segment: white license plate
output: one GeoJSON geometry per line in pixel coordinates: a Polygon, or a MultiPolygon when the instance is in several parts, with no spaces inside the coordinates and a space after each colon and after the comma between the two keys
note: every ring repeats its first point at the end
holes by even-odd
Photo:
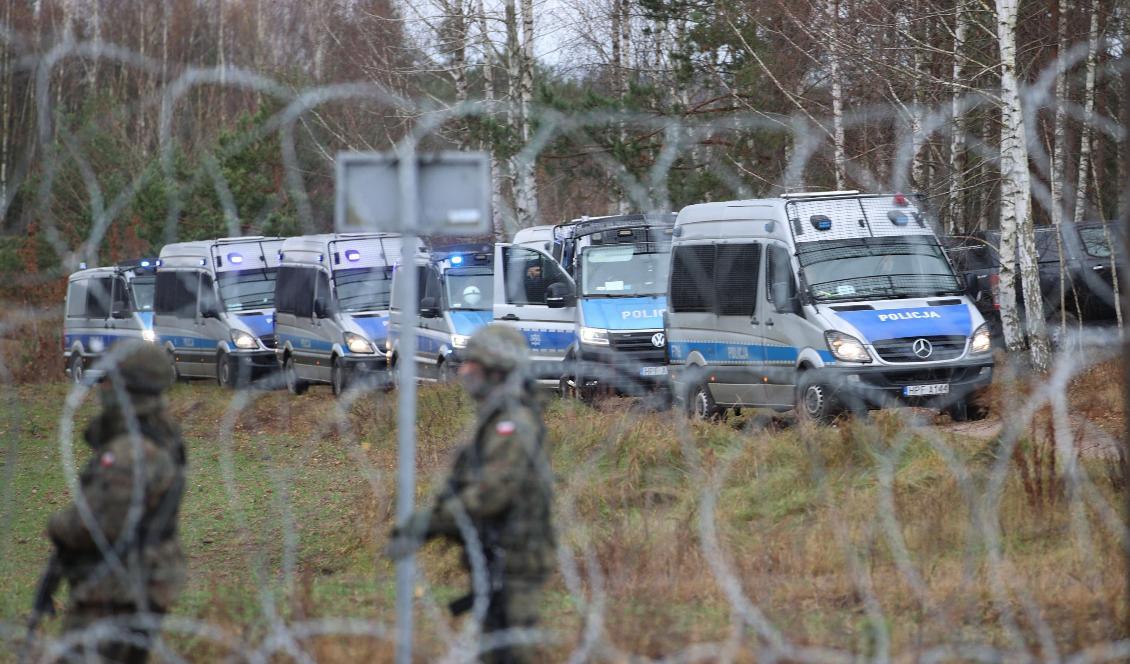
{"type": "Polygon", "coordinates": [[[920,396],[948,394],[950,386],[947,384],[931,384],[929,385],[919,385],[905,386],[903,392],[904,396],[920,396]]]}
{"type": "Polygon", "coordinates": [[[659,366],[657,367],[644,367],[640,369],[640,376],[663,376],[668,374],[668,367],[664,366],[659,366]]]}

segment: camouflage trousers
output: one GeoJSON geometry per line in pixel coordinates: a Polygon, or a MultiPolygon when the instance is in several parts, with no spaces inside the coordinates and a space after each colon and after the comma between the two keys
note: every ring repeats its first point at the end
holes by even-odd
{"type": "MultiPolygon", "coordinates": [[[[492,593],[483,626],[483,633],[486,635],[511,628],[521,628],[532,629],[537,627],[539,602],[541,601],[541,583],[506,580],[500,592],[492,593]]],[[[517,644],[489,650],[483,653],[481,659],[484,663],[495,664],[524,664],[543,660],[536,645],[517,644]]]]}
{"type": "MultiPolygon", "coordinates": [[[[72,646],[62,658],[61,662],[97,662],[101,664],[144,664],[147,660],[155,627],[124,625],[113,630],[111,634],[93,641],[89,645],[80,637],[78,642],[72,646]]],[[[123,621],[130,621],[136,614],[136,607],[132,604],[80,603],[68,608],[63,624],[65,632],[82,631],[102,620],[117,618],[123,621]]],[[[165,611],[152,606],[149,613],[159,618],[165,611]]]]}

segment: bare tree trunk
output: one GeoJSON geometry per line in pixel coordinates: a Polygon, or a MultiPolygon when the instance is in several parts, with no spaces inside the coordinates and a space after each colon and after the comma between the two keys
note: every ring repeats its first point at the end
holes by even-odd
{"type": "MultiPolygon", "coordinates": [[[[626,111],[625,102],[626,98],[625,45],[625,27],[623,23],[626,17],[628,0],[613,0],[611,11],[611,28],[613,83],[618,102],[617,109],[621,115],[617,120],[617,134],[619,143],[623,145],[626,141],[626,130],[622,114],[626,111]]],[[[628,202],[621,187],[615,187],[615,194],[617,198],[617,210],[620,215],[628,212],[628,202]]]]}
{"type": "Polygon", "coordinates": [[[1001,268],[1000,272],[1001,316],[1006,342],[1011,351],[1023,350],[1024,343],[1016,295],[1016,262],[1019,258],[1019,273],[1024,295],[1025,317],[1032,366],[1038,371],[1046,371],[1048,364],[1048,347],[1030,207],[1030,180],[1028,165],[1026,126],[1016,72],[1016,25],[1018,0],[996,0],[997,16],[997,33],[1001,58],[1001,74],[1002,118],[1000,156],[1001,180],[1001,268]]]}
{"type": "MultiPolygon", "coordinates": [[[[518,136],[523,147],[529,143],[531,136],[531,108],[533,93],[533,71],[534,67],[533,52],[533,11],[532,0],[520,0],[522,31],[520,47],[515,43],[514,61],[511,66],[512,72],[518,75],[517,85],[518,91],[518,136]]],[[[532,157],[527,160],[516,154],[513,160],[515,183],[516,214],[519,226],[528,227],[536,224],[538,219],[537,200],[536,159],[532,157]]],[[[508,0],[508,5],[512,5],[513,0],[508,0]]],[[[516,24],[513,31],[517,32],[516,24]]]]}
{"type": "Polygon", "coordinates": [[[833,137],[833,156],[835,175],[835,189],[840,190],[844,189],[847,178],[846,173],[846,161],[843,119],[843,96],[840,75],[840,64],[838,50],[839,0],[828,0],[827,8],[832,47],[827,51],[830,65],[832,105],[833,137]]]}
{"type": "Polygon", "coordinates": [[[463,0],[455,0],[449,4],[450,19],[452,27],[452,57],[456,102],[461,105],[468,100],[466,55],[467,51],[467,18],[463,0]]]}
{"type": "MultiPolygon", "coordinates": [[[[496,98],[495,85],[495,50],[489,32],[484,0],[476,0],[476,10],[480,33],[480,43],[483,60],[484,98],[492,118],[495,112],[493,105],[496,98]]],[[[502,165],[497,155],[497,148],[492,141],[486,146],[490,154],[491,184],[492,225],[496,239],[501,240],[505,238],[505,228],[502,215],[502,165]]]]}
{"type": "Polygon", "coordinates": [[[226,26],[224,0],[217,0],[218,18],[219,23],[218,46],[218,64],[221,69],[220,74],[220,84],[219,88],[220,100],[219,107],[221,128],[226,126],[226,101],[227,97],[226,78],[226,26]]]}
{"type": "MultiPolygon", "coordinates": [[[[913,77],[911,81],[911,111],[910,115],[911,125],[911,187],[916,191],[928,194],[928,184],[925,176],[924,149],[927,137],[923,135],[925,111],[922,106],[921,96],[922,64],[922,49],[911,43],[913,77]]],[[[929,22],[924,22],[925,38],[926,43],[930,42],[929,22]]],[[[912,6],[916,16],[921,14],[921,4],[917,2],[912,6]]]]}
{"type": "Polygon", "coordinates": [[[1051,203],[1051,217],[1055,232],[1058,251],[1058,285],[1060,329],[1060,339],[1064,338],[1066,334],[1067,316],[1066,303],[1066,266],[1060,227],[1066,212],[1065,207],[1064,186],[1066,182],[1066,108],[1068,93],[1068,87],[1066,74],[1067,26],[1068,5],[1067,0],[1058,0],[1053,7],[1057,16],[1056,107],[1053,130],[1053,148],[1052,171],[1050,179],[1051,203]]]}
{"type": "Polygon", "coordinates": [[[1074,217],[1076,225],[1084,220],[1087,202],[1087,175],[1092,149],[1091,140],[1094,117],[1096,64],[1099,36],[1099,0],[1093,0],[1090,20],[1084,98],[1084,121],[1081,134],[1074,217]]]}
{"type": "Polygon", "coordinates": [[[962,95],[957,92],[962,81],[962,53],[968,33],[968,19],[965,7],[965,0],[956,0],[952,78],[954,85],[952,100],[952,130],[950,148],[950,176],[948,201],[947,232],[952,235],[964,230],[963,177],[966,123],[962,101],[962,95]]]}

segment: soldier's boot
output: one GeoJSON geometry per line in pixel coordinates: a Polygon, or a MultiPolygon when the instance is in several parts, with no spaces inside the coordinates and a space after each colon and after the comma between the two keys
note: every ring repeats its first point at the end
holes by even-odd
{"type": "MultiPolygon", "coordinates": [[[[97,639],[87,640],[79,635],[77,643],[64,654],[61,661],[97,662],[101,664],[143,664],[147,662],[153,635],[152,630],[138,627],[124,625],[113,629],[112,633],[97,639]],[[94,650],[88,649],[88,644],[94,650]]],[[[114,606],[81,604],[68,609],[64,623],[64,632],[77,634],[86,630],[102,620],[115,618],[124,621],[130,620],[135,613],[135,609],[130,605],[114,606]]]]}

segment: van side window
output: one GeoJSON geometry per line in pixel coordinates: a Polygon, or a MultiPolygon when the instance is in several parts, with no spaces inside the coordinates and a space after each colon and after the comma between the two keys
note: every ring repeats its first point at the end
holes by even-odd
{"type": "Polygon", "coordinates": [[[670,282],[670,307],[673,312],[714,312],[715,292],[714,282],[715,266],[715,249],[713,245],[694,245],[676,247],[673,252],[670,282]]]}
{"type": "Polygon", "coordinates": [[[213,280],[211,276],[204,273],[200,273],[199,296],[199,310],[201,312],[210,308],[217,311],[223,310],[216,294],[213,280]]]}
{"type": "Polygon", "coordinates": [[[417,268],[417,296],[421,306],[425,298],[432,298],[436,305],[434,306],[439,306],[441,299],[441,292],[439,278],[437,273],[434,268],[421,266],[417,268]]]}
{"type": "Polygon", "coordinates": [[[313,300],[323,302],[323,311],[328,311],[332,310],[334,303],[330,286],[330,279],[327,273],[317,270],[315,273],[315,288],[313,300]]]}
{"type": "Polygon", "coordinates": [[[747,244],[724,244],[716,246],[715,265],[715,289],[719,315],[737,315],[752,316],[755,312],[761,253],[761,245],[756,243],[747,244]]]}
{"type": "Polygon", "coordinates": [[[300,318],[311,318],[313,314],[313,303],[316,279],[316,270],[312,268],[295,268],[293,277],[291,294],[293,305],[293,314],[300,318]]]}
{"type": "Polygon", "coordinates": [[[68,289],[67,302],[67,310],[66,315],[69,317],[84,317],[86,309],[86,303],[87,279],[79,279],[71,282],[68,289]]]}
{"type": "Polygon", "coordinates": [[[293,281],[296,268],[288,267],[284,266],[279,268],[277,273],[275,297],[275,304],[276,312],[280,314],[292,314],[294,309],[293,286],[293,281]]]}
{"type": "Polygon", "coordinates": [[[131,307],[128,286],[123,278],[118,277],[113,279],[113,288],[111,309],[111,313],[115,311],[131,311],[131,307]]]}
{"type": "Polygon", "coordinates": [[[569,277],[555,261],[536,251],[521,247],[503,247],[503,260],[505,264],[506,296],[507,303],[523,305],[546,305],[546,292],[549,286],[555,283],[569,283],[569,277]]]}
{"type": "Polygon", "coordinates": [[[198,278],[197,273],[190,271],[159,271],[157,275],[157,282],[154,308],[157,314],[168,314],[180,318],[194,318],[198,287],[198,278]]]}
{"type": "Polygon", "coordinates": [[[773,301],[773,290],[775,285],[784,284],[787,288],[787,292],[790,298],[796,295],[797,289],[796,281],[793,273],[788,251],[784,247],[777,245],[768,245],[766,269],[768,286],[766,290],[766,297],[769,302],[774,302],[775,308],[778,312],[784,313],[788,311],[786,303],[773,301]]]}
{"type": "Polygon", "coordinates": [[[100,277],[88,280],[86,296],[86,316],[90,318],[107,318],[110,312],[111,294],[113,283],[113,277],[100,277]]]}

